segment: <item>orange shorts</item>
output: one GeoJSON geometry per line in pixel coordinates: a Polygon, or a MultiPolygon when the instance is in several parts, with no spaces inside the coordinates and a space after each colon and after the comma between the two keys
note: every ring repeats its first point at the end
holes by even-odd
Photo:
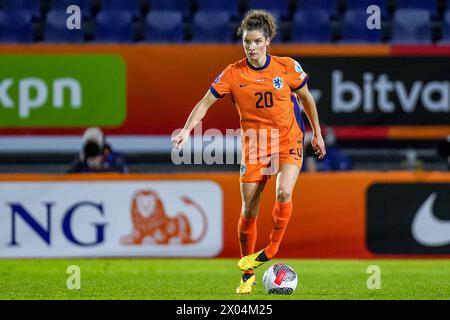
{"type": "Polygon", "coordinates": [[[252,163],[241,163],[240,170],[240,183],[265,182],[274,174],[278,173],[279,166],[283,164],[293,164],[297,166],[301,169],[303,162],[303,150],[302,145],[298,145],[294,147],[296,148],[288,149],[265,159],[258,159],[252,163]]]}

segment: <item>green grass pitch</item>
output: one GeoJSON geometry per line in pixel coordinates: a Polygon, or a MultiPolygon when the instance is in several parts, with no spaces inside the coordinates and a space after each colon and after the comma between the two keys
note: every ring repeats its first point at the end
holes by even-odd
{"type": "Polygon", "coordinates": [[[234,293],[240,274],[236,267],[236,260],[229,259],[40,259],[20,259],[16,260],[0,260],[0,299],[121,299],[206,300],[253,299],[413,299],[450,299],[450,260],[274,260],[269,263],[283,262],[289,264],[298,272],[299,284],[296,291],[291,296],[279,296],[269,295],[264,292],[262,282],[262,275],[268,264],[257,270],[257,283],[251,295],[239,296],[234,293]],[[81,290],[69,290],[65,284],[69,276],[66,272],[68,265],[78,265],[81,271],[81,290]],[[367,280],[370,275],[366,271],[369,265],[378,265],[381,270],[381,289],[367,289],[367,280]]]}

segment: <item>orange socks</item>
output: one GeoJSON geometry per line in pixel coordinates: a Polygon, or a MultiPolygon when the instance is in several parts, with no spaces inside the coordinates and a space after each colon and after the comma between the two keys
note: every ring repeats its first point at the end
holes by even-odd
{"type": "Polygon", "coordinates": [[[280,203],[276,200],[272,214],[274,223],[274,227],[270,235],[270,241],[269,245],[265,249],[265,254],[268,259],[272,259],[277,252],[290,218],[292,211],[292,202],[280,203]]]}
{"type": "MultiPolygon", "coordinates": [[[[280,203],[276,201],[272,213],[274,225],[270,235],[270,244],[265,248],[264,253],[267,259],[272,259],[276,254],[286,229],[292,213],[292,202],[280,203]]],[[[241,257],[254,253],[257,235],[257,229],[256,218],[246,218],[241,215],[238,224],[238,232],[240,247],[241,257]]]]}
{"type": "Polygon", "coordinates": [[[254,253],[257,235],[257,229],[256,218],[246,218],[240,214],[240,218],[238,224],[238,232],[240,247],[241,257],[254,253]]]}

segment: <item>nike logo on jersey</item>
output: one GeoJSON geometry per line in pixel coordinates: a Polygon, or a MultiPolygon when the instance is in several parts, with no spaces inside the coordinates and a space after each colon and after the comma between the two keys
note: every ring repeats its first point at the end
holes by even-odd
{"type": "Polygon", "coordinates": [[[420,207],[416,213],[412,225],[412,235],[416,241],[425,246],[435,247],[450,244],[450,221],[441,220],[434,215],[433,208],[437,193],[432,193],[420,207]]]}
{"type": "Polygon", "coordinates": [[[247,86],[249,84],[240,84],[240,86],[241,88],[247,86]]]}

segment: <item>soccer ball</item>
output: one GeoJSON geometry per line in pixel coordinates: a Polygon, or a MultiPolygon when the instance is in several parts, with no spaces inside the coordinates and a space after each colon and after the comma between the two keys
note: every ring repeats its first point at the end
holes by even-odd
{"type": "Polygon", "coordinates": [[[265,272],[263,276],[263,282],[265,290],[269,294],[279,294],[288,295],[293,293],[297,287],[298,279],[297,275],[293,268],[287,265],[282,263],[278,263],[270,266],[265,272]]]}

